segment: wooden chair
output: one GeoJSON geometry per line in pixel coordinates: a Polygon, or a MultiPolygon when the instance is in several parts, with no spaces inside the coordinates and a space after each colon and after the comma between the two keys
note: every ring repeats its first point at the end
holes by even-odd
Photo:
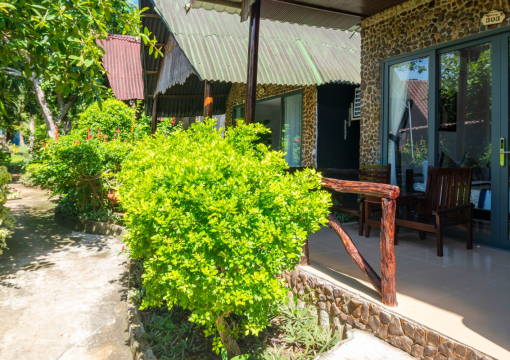
{"type": "Polygon", "coordinates": [[[425,239],[425,232],[431,232],[436,234],[437,244],[437,256],[443,256],[443,228],[460,225],[466,227],[467,231],[467,249],[473,249],[472,230],[472,210],[474,206],[470,201],[470,197],[472,168],[435,168],[429,165],[427,177],[425,196],[420,202],[420,208],[417,214],[410,214],[402,216],[397,215],[395,221],[395,236],[394,243],[398,245],[397,231],[399,226],[418,230],[421,239],[425,239]]]}
{"type": "MultiPolygon", "coordinates": [[[[357,218],[358,220],[359,232],[359,236],[363,236],[363,230],[365,215],[365,208],[363,202],[363,196],[358,197],[357,203],[349,202],[346,199],[345,194],[334,193],[332,196],[333,203],[337,202],[340,205],[335,205],[330,209],[334,212],[344,213],[357,218]]],[[[391,164],[382,166],[378,165],[369,165],[361,164],[360,175],[359,181],[382,183],[389,184],[391,179],[391,164]]],[[[373,209],[376,210],[380,210],[380,206],[379,209],[373,209]]]]}

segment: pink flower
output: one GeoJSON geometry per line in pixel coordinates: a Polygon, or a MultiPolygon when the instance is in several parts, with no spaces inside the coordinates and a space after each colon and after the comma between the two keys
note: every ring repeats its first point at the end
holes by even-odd
{"type": "Polygon", "coordinates": [[[120,128],[118,128],[117,133],[120,134],[120,128]]]}
{"type": "Polygon", "coordinates": [[[299,143],[300,143],[300,139],[296,139],[296,142],[299,143]]]}
{"type": "Polygon", "coordinates": [[[171,125],[175,125],[175,121],[173,121],[172,120],[171,125]]]}
{"type": "Polygon", "coordinates": [[[176,119],[176,118],[177,117],[173,117],[174,123],[176,119]]]}

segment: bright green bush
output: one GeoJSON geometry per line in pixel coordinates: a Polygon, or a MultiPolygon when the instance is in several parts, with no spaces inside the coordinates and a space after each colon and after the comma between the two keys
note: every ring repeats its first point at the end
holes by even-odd
{"type": "Polygon", "coordinates": [[[120,129],[121,134],[125,137],[131,132],[134,116],[133,109],[121,101],[116,99],[108,99],[100,104],[96,102],[89,106],[85,111],[80,114],[77,127],[73,129],[74,137],[84,139],[88,134],[89,128],[93,135],[100,129],[101,133],[106,135],[108,140],[112,140],[114,136],[118,137],[117,131],[120,129]]]}
{"type": "Polygon", "coordinates": [[[7,248],[6,243],[6,238],[10,236],[12,232],[10,228],[14,227],[14,219],[10,213],[10,209],[4,206],[7,200],[7,195],[9,192],[7,185],[11,179],[11,176],[7,170],[6,166],[0,166],[0,254],[3,254],[3,249],[7,248]]]}
{"type": "MultiPolygon", "coordinates": [[[[325,223],[329,205],[329,195],[320,189],[320,175],[311,170],[289,174],[284,171],[288,167],[282,152],[270,151],[266,145],[253,143],[268,130],[259,124],[241,125],[226,130],[224,139],[214,128],[214,121],[193,124],[187,131],[177,131],[166,137],[162,134],[142,140],[125,161],[119,176],[121,201],[126,212],[125,219],[129,231],[125,239],[134,258],[144,258],[144,285],[147,292],[142,307],[177,304],[192,311],[191,321],[205,326],[206,335],[219,334],[231,357],[238,352],[228,336],[258,332],[269,324],[268,314],[274,314],[286,295],[285,289],[275,275],[298,265],[305,239],[325,223]],[[241,320],[229,325],[229,315],[238,314],[241,320]]],[[[221,346],[217,338],[216,351],[221,346]]]]}

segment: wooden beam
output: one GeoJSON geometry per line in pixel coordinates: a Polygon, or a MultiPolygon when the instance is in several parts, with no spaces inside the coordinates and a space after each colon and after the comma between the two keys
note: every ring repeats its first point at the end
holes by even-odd
{"type": "MultiPolygon", "coordinates": [[[[166,45],[162,43],[155,43],[157,44],[153,44],[158,47],[162,47],[166,45]]],[[[148,47],[151,45],[147,43],[146,45],[144,42],[144,46],[147,47],[148,47]]]]}
{"type": "Polygon", "coordinates": [[[245,109],[245,120],[246,124],[255,122],[256,92],[257,82],[258,60],[259,33],[260,25],[260,0],[257,0],[252,4],[249,23],[249,37],[248,58],[247,83],[245,109]]]}
{"type": "Polygon", "coordinates": [[[330,190],[342,193],[349,193],[372,196],[383,198],[395,199],[399,196],[400,190],[397,186],[387,184],[366,182],[338,180],[324,177],[321,184],[324,189],[330,190]]]}
{"type": "MultiPolygon", "coordinates": [[[[178,99],[183,98],[181,99],[198,98],[202,98],[205,96],[203,95],[169,95],[159,94],[158,96],[162,98],[173,98],[178,99]]],[[[212,96],[213,98],[220,97],[226,97],[229,95],[227,94],[213,94],[212,96]]],[[[149,97],[153,97],[153,95],[148,95],[149,97]]]]}
{"type": "Polygon", "coordinates": [[[204,120],[207,116],[208,118],[212,117],[213,113],[213,91],[212,82],[207,80],[205,80],[204,91],[204,110],[203,114],[204,120]]]}
{"type": "Polygon", "coordinates": [[[146,75],[157,75],[159,72],[160,71],[146,71],[146,75]]]}
{"type": "Polygon", "coordinates": [[[272,0],[273,2],[282,3],[295,6],[313,10],[317,10],[341,15],[353,17],[357,17],[364,20],[367,16],[360,14],[328,7],[306,3],[298,1],[280,0],[272,0]]]}
{"type": "Polygon", "coordinates": [[[151,121],[151,134],[154,135],[157,129],[157,109],[158,95],[156,95],[156,96],[153,100],[152,116],[151,121]]]}
{"type": "Polygon", "coordinates": [[[152,14],[142,13],[143,18],[144,17],[151,18],[160,18],[160,15],[156,14],[152,14]]]}
{"type": "MultiPolygon", "coordinates": [[[[226,0],[199,0],[202,2],[229,7],[239,9],[241,9],[241,4],[239,3],[233,2],[226,0]]],[[[194,0],[192,1],[191,2],[191,6],[192,8],[192,4],[196,1],[194,0]]]]}

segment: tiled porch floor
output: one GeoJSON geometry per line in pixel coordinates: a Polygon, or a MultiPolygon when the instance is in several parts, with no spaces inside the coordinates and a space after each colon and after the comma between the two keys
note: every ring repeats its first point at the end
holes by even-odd
{"type": "MultiPolygon", "coordinates": [[[[397,281],[396,279],[398,307],[390,309],[396,312],[468,345],[499,359],[510,359],[510,252],[478,245],[472,250],[466,250],[465,242],[444,238],[444,258],[436,257],[435,234],[427,234],[427,240],[420,240],[416,231],[401,229],[399,236],[399,245],[395,246],[397,281]]],[[[342,286],[366,298],[379,302],[380,297],[347,254],[339,238],[330,228],[324,228],[311,236],[309,242],[312,268],[323,273],[322,277],[328,277],[340,282],[342,286]]],[[[356,224],[347,224],[345,227],[361,253],[374,269],[380,274],[379,231],[372,228],[371,238],[359,237],[356,224]]]]}

